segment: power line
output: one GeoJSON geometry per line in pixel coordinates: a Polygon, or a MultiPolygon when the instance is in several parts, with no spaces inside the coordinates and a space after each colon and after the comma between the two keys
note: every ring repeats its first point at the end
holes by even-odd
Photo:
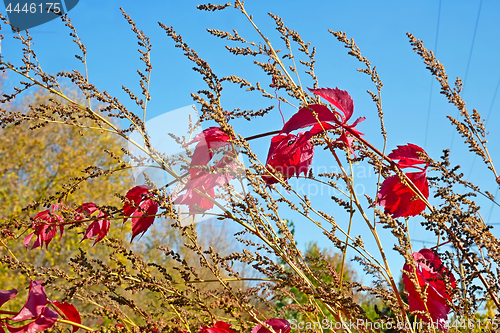
{"type": "MultiPolygon", "coordinates": [[[[476,19],[475,27],[474,31],[470,50],[469,55],[465,76],[463,82],[463,87],[465,88],[468,76],[471,60],[474,47],[477,30],[481,11],[482,5],[483,0],[480,0],[479,8],[478,11],[476,19]]],[[[450,146],[450,148],[452,148],[456,131],[453,131],[450,146]]],[[[459,114],[459,110],[458,109],[456,114],[455,119],[457,119],[459,114]]],[[[464,94],[462,89],[462,98],[464,94]]]]}
{"type": "MultiPolygon", "coordinates": [[[[429,125],[432,97],[434,78],[435,77],[431,76],[431,83],[429,100],[428,107],[427,119],[426,130],[425,134],[424,147],[427,147],[427,141],[429,125]]],[[[435,42],[434,50],[434,54],[438,53],[437,52],[438,41],[439,31],[441,12],[441,6],[442,2],[441,0],[439,1],[438,14],[435,42]]]]}
{"type": "MultiPolygon", "coordinates": [[[[489,222],[492,216],[493,208],[494,208],[494,204],[492,202],[490,210],[488,217],[488,222],[489,222]]],[[[499,188],[497,188],[495,193],[494,198],[496,198],[498,194],[499,188]]],[[[490,225],[495,225],[500,224],[500,223],[486,223],[490,225]]]]}
{"type": "Polygon", "coordinates": [[[467,65],[466,70],[466,72],[464,80],[464,88],[467,81],[470,65],[473,51],[476,35],[477,30],[480,16],[482,5],[483,0],[481,0],[479,6],[478,12],[475,25],[474,34],[473,33],[472,43],[470,51],[467,65]]]}
{"type": "MultiPolygon", "coordinates": [[[[499,77],[493,98],[487,115],[485,119],[485,126],[486,126],[490,117],[498,92],[500,85],[500,77],[499,77]]],[[[473,170],[477,156],[477,155],[474,154],[473,160],[471,168],[469,172],[469,174],[471,174],[473,170]]]]}

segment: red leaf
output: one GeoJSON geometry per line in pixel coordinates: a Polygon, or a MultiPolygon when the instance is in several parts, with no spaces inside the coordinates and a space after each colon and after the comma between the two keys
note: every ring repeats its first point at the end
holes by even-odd
{"type": "MultiPolygon", "coordinates": [[[[87,216],[89,216],[95,212],[96,211],[100,211],[96,204],[94,203],[88,202],[90,203],[85,203],[80,206],[80,207],[76,209],[76,212],[81,213],[86,213],[87,216]]],[[[80,219],[78,217],[78,215],[76,219],[80,219]]]]}
{"type": "Polygon", "coordinates": [[[390,158],[394,160],[399,160],[398,165],[401,168],[411,167],[415,165],[422,164],[426,164],[427,162],[418,156],[417,152],[422,153],[426,152],[420,147],[416,145],[410,143],[403,146],[398,146],[398,148],[393,150],[388,156],[390,158]]]}
{"type": "MultiPolygon", "coordinates": [[[[377,204],[383,207],[386,214],[391,214],[393,218],[415,216],[421,213],[426,207],[425,203],[407,186],[402,183],[398,175],[396,175],[386,179],[383,183],[377,195],[377,204]]],[[[425,171],[413,173],[405,173],[407,177],[411,180],[427,200],[429,193],[429,189],[425,171]]]]}
{"type": "MultiPolygon", "coordinates": [[[[94,245],[105,237],[109,231],[110,223],[109,219],[103,219],[105,218],[93,221],[88,227],[82,240],[89,239],[95,236],[97,236],[93,244],[94,245]]],[[[105,217],[106,215],[99,209],[95,203],[83,203],[76,211],[77,213],[84,214],[86,218],[91,218],[92,213],[98,212],[97,218],[105,217]]],[[[75,218],[76,220],[80,220],[85,217],[81,215],[77,215],[75,218]]]]}
{"type": "Polygon", "coordinates": [[[342,128],[342,135],[337,141],[343,142],[350,150],[354,154],[352,147],[353,138],[348,135],[364,135],[354,127],[367,118],[363,117],[358,118],[351,126],[346,123],[352,117],[354,106],[352,99],[348,93],[339,89],[323,88],[325,89],[308,89],[313,93],[324,98],[331,103],[343,113],[332,111],[326,106],[318,104],[313,104],[301,109],[294,115],[290,119],[283,127],[282,133],[289,133],[294,130],[315,125],[310,132],[313,134],[317,134],[325,130],[336,128],[326,122],[331,122],[342,128]],[[317,118],[313,116],[312,111],[317,114],[317,118]]]}
{"type": "Polygon", "coordinates": [[[93,222],[89,225],[82,240],[89,239],[95,236],[97,236],[95,240],[94,241],[93,246],[105,237],[109,231],[110,225],[110,221],[107,219],[102,219],[93,222]]]}
{"type": "MultiPolygon", "coordinates": [[[[265,321],[265,323],[271,326],[276,333],[290,333],[291,329],[290,323],[287,320],[283,319],[270,319],[265,321]]],[[[259,324],[253,328],[251,332],[252,333],[271,333],[271,332],[260,324],[259,324]]]]}
{"type": "Polygon", "coordinates": [[[126,197],[129,201],[134,203],[136,207],[135,206],[128,203],[125,203],[123,208],[124,214],[124,223],[126,222],[129,217],[133,214],[133,212],[137,210],[137,208],[136,208],[143,199],[143,194],[145,194],[149,192],[149,190],[147,186],[143,185],[139,186],[136,186],[127,192],[126,197]]]}
{"type": "MultiPolygon", "coordinates": [[[[149,216],[143,217],[143,215],[155,215],[158,210],[158,204],[150,198],[149,189],[143,185],[141,186],[137,186],[133,188],[126,194],[126,198],[139,207],[134,207],[126,202],[124,205],[124,222],[130,217],[132,221],[132,234],[131,243],[137,235],[141,234],[143,235],[153,223],[155,219],[155,216],[149,216]]],[[[105,230],[107,226],[103,224],[102,228],[100,229],[101,233],[105,230]]]]}
{"type": "Polygon", "coordinates": [[[13,317],[8,319],[14,321],[22,321],[34,318],[41,314],[48,303],[44,288],[42,284],[43,280],[38,281],[31,281],[30,284],[28,297],[26,302],[22,309],[13,317]]]}
{"type": "MultiPolygon", "coordinates": [[[[214,207],[214,203],[192,189],[197,187],[191,187],[192,185],[188,182],[185,189],[189,186],[186,193],[180,196],[176,199],[174,203],[177,204],[189,205],[189,213],[203,213],[208,210],[212,209],[214,207]]],[[[199,191],[203,193],[212,198],[215,198],[215,193],[214,188],[210,188],[206,189],[202,188],[198,188],[199,191]]]]}
{"type": "MultiPolygon", "coordinates": [[[[81,324],[81,318],[79,313],[75,307],[71,304],[64,302],[63,303],[57,302],[52,302],[52,304],[56,306],[63,314],[66,318],[66,319],[75,323],[81,324]]],[[[73,325],[73,332],[76,332],[79,328],[78,326],[73,325]]]]}
{"type": "Polygon", "coordinates": [[[40,212],[32,220],[34,232],[31,234],[25,237],[24,242],[26,249],[29,245],[33,236],[36,236],[35,241],[31,249],[43,246],[44,242],[47,249],[50,242],[55,236],[57,231],[57,227],[59,227],[60,233],[60,237],[62,237],[64,228],[63,224],[64,220],[62,216],[55,214],[56,211],[62,208],[62,205],[54,204],[50,209],[40,212]]]}
{"type": "Polygon", "coordinates": [[[205,165],[212,159],[213,155],[213,150],[221,148],[225,146],[229,145],[230,136],[221,130],[220,127],[210,127],[194,137],[192,141],[186,145],[189,145],[195,142],[199,142],[196,146],[191,161],[191,166],[200,165],[205,165]]]}
{"type": "Polygon", "coordinates": [[[6,328],[7,327],[11,333],[30,333],[41,332],[52,327],[55,323],[57,321],[58,315],[55,311],[47,307],[43,307],[42,311],[36,319],[32,322],[20,327],[16,327],[6,324],[6,328]]]}
{"type": "Polygon", "coordinates": [[[231,324],[226,323],[222,321],[218,321],[213,327],[209,328],[205,327],[201,328],[201,332],[200,330],[199,333],[235,333],[234,331],[230,329],[231,324]]]}
{"type": "Polygon", "coordinates": [[[229,142],[230,137],[218,127],[210,127],[195,137],[188,145],[194,142],[199,142],[196,146],[190,165],[190,178],[182,190],[187,192],[177,198],[174,203],[177,204],[189,205],[189,213],[202,213],[214,207],[214,202],[200,194],[195,189],[214,199],[215,195],[214,187],[221,186],[229,182],[234,177],[221,169],[227,168],[236,168],[234,161],[237,157],[229,142]],[[214,155],[213,150],[228,146],[230,150],[225,150],[223,157],[208,170],[208,166],[214,155]]]}
{"type": "Polygon", "coordinates": [[[214,200],[215,194],[214,188],[229,183],[233,177],[231,174],[219,171],[224,168],[237,168],[234,164],[234,155],[226,154],[220,161],[215,164],[211,170],[196,168],[191,168],[191,177],[188,181],[183,189],[187,192],[177,198],[174,203],[179,204],[189,205],[189,209],[190,213],[202,213],[214,207],[214,202],[198,193],[195,189],[207,195],[214,200]]]}
{"type": "Polygon", "coordinates": [[[334,122],[340,125],[340,121],[338,118],[342,116],[339,113],[330,111],[326,106],[318,104],[313,104],[306,107],[302,108],[287,121],[282,129],[282,133],[289,133],[293,131],[298,129],[307,127],[318,124],[318,121],[323,122],[334,122]],[[311,109],[318,115],[318,120],[312,114],[311,109]]]}
{"type": "MultiPolygon", "coordinates": [[[[451,289],[456,289],[456,282],[455,278],[442,263],[437,254],[428,249],[422,249],[417,253],[413,253],[413,258],[415,261],[416,270],[414,272],[410,264],[405,264],[403,268],[403,280],[408,296],[410,311],[420,311],[429,312],[433,322],[443,331],[447,331],[447,317],[450,310],[446,300],[451,301],[451,297],[446,293],[446,284],[444,280],[444,276],[448,276],[451,289]],[[417,281],[421,289],[427,284],[427,302],[424,303],[411,278],[415,272],[417,279],[417,281]]],[[[427,322],[431,321],[422,315],[417,314],[418,317],[427,322]]]]}
{"type": "Polygon", "coordinates": [[[131,243],[134,238],[138,235],[142,233],[142,235],[146,232],[153,223],[156,217],[154,216],[141,217],[144,215],[143,211],[145,211],[147,215],[155,215],[158,210],[158,204],[151,199],[147,199],[139,206],[141,210],[137,209],[132,215],[132,236],[131,243]]]}
{"type": "Polygon", "coordinates": [[[308,88],[311,92],[325,99],[332,104],[338,109],[344,113],[343,119],[342,123],[345,124],[351,117],[353,113],[354,105],[353,101],[351,97],[347,91],[344,91],[337,88],[333,89],[332,88],[312,89],[308,88]]]}
{"type": "MultiPolygon", "coordinates": [[[[271,145],[269,151],[266,165],[272,167],[281,173],[285,181],[295,175],[298,177],[301,173],[307,175],[314,153],[314,148],[309,139],[312,135],[307,132],[301,132],[296,136],[292,134],[274,136],[271,140],[271,145]]],[[[262,176],[263,180],[269,185],[279,182],[274,176],[267,174],[262,176]]]]}
{"type": "Polygon", "coordinates": [[[5,290],[0,290],[0,307],[8,301],[15,297],[17,295],[18,291],[15,289],[10,289],[12,290],[3,291],[5,290]]]}
{"type": "Polygon", "coordinates": [[[195,142],[200,142],[204,141],[208,143],[211,142],[224,142],[229,140],[230,136],[228,135],[219,128],[221,127],[211,127],[207,129],[206,129],[201,133],[195,136],[187,145],[189,145],[195,142]]]}

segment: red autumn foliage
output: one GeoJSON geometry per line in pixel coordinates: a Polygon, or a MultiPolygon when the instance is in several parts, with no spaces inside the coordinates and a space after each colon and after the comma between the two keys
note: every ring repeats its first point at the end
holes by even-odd
{"type": "MultiPolygon", "coordinates": [[[[433,322],[441,331],[447,331],[447,316],[450,310],[450,306],[446,303],[452,299],[447,292],[446,284],[448,284],[451,290],[456,288],[456,280],[452,273],[444,266],[436,253],[429,249],[422,249],[417,253],[413,253],[413,257],[416,268],[415,272],[409,264],[405,264],[403,268],[403,280],[408,296],[410,311],[420,311],[429,312],[433,322]],[[421,289],[427,284],[427,301],[424,303],[420,294],[411,278],[416,279],[421,289]]],[[[430,322],[430,319],[420,314],[416,315],[426,322],[430,322]]]]}
{"type": "Polygon", "coordinates": [[[42,331],[53,326],[58,317],[58,314],[47,306],[49,302],[47,299],[43,285],[42,286],[43,281],[31,281],[30,284],[28,297],[26,302],[22,309],[14,316],[8,319],[12,321],[18,322],[35,319],[31,322],[19,327],[13,326],[6,324],[6,326],[10,332],[31,332],[42,331]]]}
{"type": "MultiPolygon", "coordinates": [[[[47,298],[43,285],[43,281],[30,281],[29,293],[26,302],[22,309],[14,316],[6,319],[15,322],[22,322],[32,320],[32,321],[22,326],[13,326],[0,321],[1,325],[3,323],[10,333],[30,333],[43,331],[52,327],[59,317],[58,313],[51,309],[47,304],[51,303],[58,307],[67,319],[76,323],[81,323],[80,315],[74,306],[68,303],[50,302],[47,298]]],[[[9,291],[0,291],[0,306],[12,298],[17,294],[17,290],[13,289],[9,291]]],[[[73,332],[79,329],[77,326],[73,326],[73,332]]],[[[0,331],[3,332],[3,329],[0,325],[0,331]]]]}
{"type": "MultiPolygon", "coordinates": [[[[269,319],[265,321],[265,323],[271,326],[276,333],[290,333],[291,329],[290,323],[286,320],[284,319],[269,319]]],[[[252,329],[251,333],[271,333],[271,332],[260,324],[258,324],[252,329]]]]}
{"type": "Polygon", "coordinates": [[[352,133],[359,135],[364,135],[354,127],[367,118],[361,116],[351,125],[346,124],[352,116],[354,109],[354,104],[352,99],[348,92],[337,88],[333,89],[329,88],[323,88],[321,89],[308,89],[313,93],[325,99],[336,107],[341,113],[336,111],[332,111],[326,106],[319,104],[312,104],[300,109],[284,126],[282,132],[289,133],[294,130],[307,127],[314,125],[313,130],[316,134],[324,130],[332,129],[338,127],[342,127],[342,134],[337,141],[344,143],[350,150],[354,154],[352,147],[352,133]],[[311,111],[315,112],[317,116],[316,118],[311,111]],[[333,122],[336,126],[329,124],[333,122]],[[348,130],[346,134],[346,129],[348,130]]]}
{"type": "Polygon", "coordinates": [[[124,224],[130,217],[132,221],[132,235],[131,242],[139,234],[144,234],[154,222],[156,216],[149,216],[157,214],[158,209],[158,205],[150,196],[150,192],[147,186],[141,185],[143,186],[137,186],[128,191],[125,198],[131,203],[125,202],[123,208],[124,218],[124,224]]]}
{"type": "Polygon", "coordinates": [[[197,333],[235,333],[234,331],[230,329],[231,324],[226,323],[222,321],[218,321],[213,327],[202,327],[200,331],[197,333]]]}
{"type": "Polygon", "coordinates": [[[17,295],[18,291],[16,289],[13,289],[5,291],[1,290],[0,291],[0,307],[8,301],[15,297],[17,295]]]}
{"type": "Polygon", "coordinates": [[[193,153],[191,162],[191,166],[205,165],[212,159],[213,155],[215,149],[221,148],[230,144],[228,141],[230,137],[218,127],[210,127],[194,137],[187,145],[198,142],[193,153]]]}
{"type": "MultiPolygon", "coordinates": [[[[398,175],[385,179],[377,195],[377,204],[383,207],[386,214],[391,214],[393,218],[416,216],[425,210],[426,204],[406,185],[402,181],[398,175]]],[[[405,174],[421,192],[423,196],[427,199],[429,195],[429,187],[426,175],[427,162],[417,155],[418,152],[425,153],[423,149],[413,144],[409,144],[404,146],[399,146],[388,155],[389,158],[398,161],[397,165],[402,169],[410,167],[420,170],[419,172],[405,173],[405,174]],[[418,167],[419,164],[424,164],[424,168],[418,167]]]]}
{"type": "Polygon", "coordinates": [[[215,198],[215,186],[221,186],[229,182],[233,178],[231,174],[220,171],[224,167],[235,168],[233,162],[234,161],[232,156],[228,157],[226,155],[212,167],[206,168],[192,168],[191,177],[186,184],[183,190],[186,190],[186,193],[180,196],[175,200],[175,204],[182,204],[189,205],[189,209],[190,213],[202,213],[214,207],[214,202],[200,194],[195,189],[213,199],[215,198]]]}
{"type": "Polygon", "coordinates": [[[229,142],[230,136],[225,133],[218,127],[210,127],[199,134],[190,142],[187,145],[198,142],[193,153],[189,171],[190,177],[182,191],[186,190],[186,193],[178,197],[174,203],[188,205],[190,213],[202,213],[214,207],[214,202],[210,198],[215,199],[215,187],[224,185],[230,181],[233,177],[228,173],[221,171],[224,168],[235,168],[233,162],[236,157],[236,155],[229,142]],[[214,156],[214,150],[222,148],[227,146],[230,147],[229,151],[224,151],[223,157],[211,167],[207,166],[214,156]],[[207,198],[196,191],[206,194],[209,198],[207,198]]]}
{"type": "Polygon", "coordinates": [[[63,233],[64,228],[63,221],[63,217],[55,213],[62,208],[62,204],[54,204],[51,208],[44,211],[38,213],[32,220],[34,232],[25,237],[24,244],[27,249],[34,235],[35,237],[35,241],[31,248],[32,249],[39,247],[42,247],[45,243],[46,249],[47,249],[50,242],[55,236],[57,232],[57,228],[59,228],[61,238],[63,233]]]}
{"type": "Polygon", "coordinates": [[[393,160],[398,160],[398,165],[400,168],[413,167],[420,164],[427,164],[427,162],[419,156],[419,153],[426,155],[426,154],[422,147],[409,143],[403,146],[398,146],[398,148],[393,151],[387,156],[393,160]]]}
{"type": "MultiPolygon", "coordinates": [[[[269,149],[267,161],[266,165],[272,167],[281,173],[286,181],[293,176],[299,176],[301,172],[306,175],[312,162],[314,152],[314,148],[309,139],[312,135],[305,132],[301,132],[296,136],[292,134],[274,136],[271,140],[271,145],[269,149]]],[[[268,185],[279,182],[273,175],[263,175],[263,179],[268,185]]]]}
{"type": "Polygon", "coordinates": [[[107,216],[99,209],[95,203],[84,203],[75,211],[80,214],[75,217],[75,220],[81,220],[85,218],[91,218],[91,215],[97,212],[97,216],[93,216],[101,219],[93,221],[88,227],[82,240],[89,239],[95,236],[97,236],[93,244],[94,245],[105,237],[109,231],[110,225],[109,219],[103,218],[107,216]]]}
{"type": "MultiPolygon", "coordinates": [[[[383,206],[386,214],[391,214],[393,218],[415,216],[419,214],[425,209],[426,205],[422,200],[418,199],[416,195],[408,186],[404,185],[398,175],[396,175],[386,179],[383,183],[378,194],[378,205],[383,206]]],[[[406,173],[406,176],[411,180],[424,196],[424,197],[428,199],[429,191],[428,183],[425,171],[421,172],[413,173],[406,173]]]]}
{"type": "MultiPolygon", "coordinates": [[[[81,324],[81,317],[79,313],[73,305],[65,302],[61,303],[56,301],[51,303],[58,308],[62,313],[65,317],[66,319],[75,323],[81,324]]],[[[79,328],[78,326],[73,325],[73,329],[72,332],[76,332],[79,328]]]]}

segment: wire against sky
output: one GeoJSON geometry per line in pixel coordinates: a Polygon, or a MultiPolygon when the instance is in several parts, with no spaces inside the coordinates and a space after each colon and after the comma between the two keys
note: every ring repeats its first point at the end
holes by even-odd
{"type": "MultiPolygon", "coordinates": [[[[429,99],[427,117],[426,125],[426,129],[424,143],[424,147],[428,148],[427,147],[427,142],[429,125],[431,106],[432,100],[432,96],[434,80],[435,79],[432,75],[431,78],[431,83],[429,99]]],[[[442,0],[439,1],[438,11],[438,15],[435,41],[434,51],[435,56],[437,52],[438,42],[439,31],[441,12],[441,8],[442,0]]]]}
{"type": "MultiPolygon", "coordinates": [[[[474,47],[477,30],[480,17],[480,16],[482,5],[483,0],[480,1],[480,2],[475,25],[471,46],[469,54],[468,62],[466,68],[465,76],[463,81],[463,88],[461,92],[462,99],[464,96],[464,91],[466,84],[471,61],[474,47]]],[[[450,146],[451,149],[453,147],[454,139],[456,131],[453,131],[450,146]]],[[[459,114],[459,110],[457,110],[457,112],[454,119],[458,119],[459,114]]]]}

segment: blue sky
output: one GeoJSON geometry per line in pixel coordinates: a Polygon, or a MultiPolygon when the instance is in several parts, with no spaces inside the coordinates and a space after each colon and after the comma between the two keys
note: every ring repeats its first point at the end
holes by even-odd
{"type": "MultiPolygon", "coordinates": [[[[499,136],[500,98],[497,94],[500,72],[497,62],[500,57],[500,48],[497,42],[500,38],[500,3],[494,0],[352,1],[273,1],[249,0],[244,5],[261,30],[269,37],[276,48],[283,48],[268,12],[279,15],[290,28],[299,32],[304,40],[317,47],[316,70],[321,87],[338,87],[349,92],[355,103],[354,117],[364,116],[368,119],[358,126],[368,140],[381,149],[382,143],[375,106],[365,90],[374,88],[368,77],[355,70],[361,66],[327,30],[341,30],[354,39],[364,55],[375,65],[384,84],[382,100],[388,134],[388,151],[409,142],[423,147],[432,158],[438,159],[443,149],[452,148],[451,164],[460,164],[467,180],[475,182],[485,190],[497,193],[492,173],[461,144],[461,138],[454,134],[446,115],[456,116],[457,112],[439,93],[438,83],[433,81],[422,61],[410,46],[405,32],[410,32],[424,41],[427,48],[434,49],[438,58],[445,66],[452,82],[459,75],[465,82],[463,95],[469,109],[476,108],[487,120],[490,152],[494,161],[500,159],[499,136]]],[[[95,86],[125,101],[126,97],[121,88],[122,84],[140,93],[136,70],[145,68],[139,59],[136,37],[118,8],[122,6],[151,40],[153,69],[151,84],[152,101],[148,105],[147,120],[193,103],[190,93],[205,88],[199,75],[191,70],[192,65],[158,25],[158,21],[173,27],[200,56],[209,62],[218,76],[233,74],[268,85],[268,79],[252,63],[253,59],[229,54],[224,47],[227,43],[208,34],[206,28],[229,30],[235,29],[247,40],[262,42],[243,15],[232,9],[212,13],[197,11],[195,1],[105,1],[83,0],[68,14],[88,51],[89,79],[95,86]]],[[[61,22],[52,21],[30,30],[35,42],[35,49],[44,70],[49,73],[83,68],[73,55],[79,51],[61,22]]],[[[259,109],[275,103],[254,93],[246,93],[228,85],[221,100],[225,108],[259,109]]],[[[281,128],[282,122],[276,107],[270,116],[250,122],[240,121],[233,124],[244,137],[281,128]]],[[[301,246],[311,240],[316,240],[323,246],[328,246],[326,239],[301,218],[290,213],[297,227],[297,238],[301,246]]],[[[12,38],[12,32],[3,30],[6,39],[2,41],[2,57],[18,65],[20,46],[12,38]]],[[[415,242],[413,247],[432,246],[435,238],[420,229],[418,217],[410,221],[410,230],[414,238],[426,242],[415,242]]],[[[489,223],[500,223],[498,207],[491,209],[491,203],[481,201],[483,216],[489,223]]],[[[331,167],[334,162],[318,148],[313,167],[331,167]]],[[[267,138],[252,142],[253,149],[265,160],[269,143],[267,138]]],[[[375,178],[374,174],[358,179],[368,193],[373,195],[375,178]]],[[[314,198],[323,209],[330,210],[328,195],[318,195],[314,198]]],[[[356,225],[355,232],[362,235],[367,246],[373,245],[362,225],[356,225]]],[[[390,258],[396,272],[402,267],[402,259],[391,252],[390,258]]],[[[393,247],[392,235],[382,233],[388,252],[393,247]]],[[[295,112],[291,106],[281,106],[286,120],[295,112]]],[[[303,86],[312,86],[305,75],[301,75],[303,86]]],[[[128,108],[139,111],[132,102],[126,102],[128,108]]],[[[345,228],[348,224],[340,217],[337,222],[345,228]]],[[[368,171],[359,164],[357,172],[368,171]]],[[[17,79],[11,73],[9,79],[17,79]]]]}

